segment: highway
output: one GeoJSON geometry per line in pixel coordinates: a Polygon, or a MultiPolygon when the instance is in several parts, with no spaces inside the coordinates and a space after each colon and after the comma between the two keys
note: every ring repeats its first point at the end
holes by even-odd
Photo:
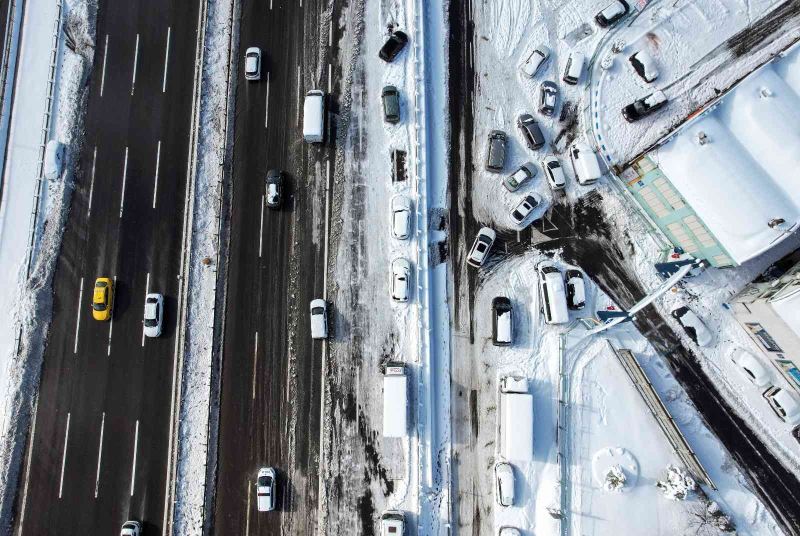
{"type": "MultiPolygon", "coordinates": [[[[296,2],[257,2],[246,0],[241,3],[240,63],[235,108],[230,243],[223,347],[216,493],[213,505],[212,533],[220,535],[314,534],[317,518],[322,342],[310,340],[308,302],[324,295],[327,223],[326,192],[334,173],[334,145],[312,146],[302,140],[302,104],[305,93],[316,88],[333,94],[329,101],[335,111],[342,68],[337,63],[339,34],[324,23],[328,3],[315,0],[296,2]],[[254,486],[258,469],[264,466],[274,466],[278,473],[277,512],[258,513],[254,486]],[[284,205],[279,211],[264,207],[265,175],[272,168],[284,170],[288,183],[284,190],[284,205]],[[244,52],[251,45],[263,49],[261,81],[246,82],[242,73],[244,52]]],[[[339,6],[334,5],[333,20],[338,20],[339,6]]]]}
{"type": "Polygon", "coordinates": [[[147,0],[117,3],[99,0],[94,68],[91,74],[83,144],[76,172],[76,188],[54,280],[54,311],[45,354],[35,419],[32,426],[16,504],[15,535],[114,534],[126,519],[143,520],[146,534],[161,533],[165,510],[171,393],[176,362],[176,324],[183,213],[187,178],[199,2],[147,0]],[[94,281],[97,276],[113,277],[116,283],[112,322],[93,321],[90,306],[94,281]],[[142,321],[144,298],[147,291],[165,294],[164,332],[161,338],[144,340],[142,321]]]}

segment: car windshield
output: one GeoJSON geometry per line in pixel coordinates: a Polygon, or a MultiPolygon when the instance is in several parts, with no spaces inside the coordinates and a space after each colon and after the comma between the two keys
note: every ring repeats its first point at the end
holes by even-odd
{"type": "Polygon", "coordinates": [[[323,308],[321,307],[315,307],[310,311],[315,315],[319,315],[323,314],[323,308]]]}
{"type": "Polygon", "coordinates": [[[261,487],[268,487],[272,485],[272,478],[267,475],[263,475],[258,478],[258,485],[261,487]]]}
{"type": "Polygon", "coordinates": [[[561,165],[557,162],[553,161],[547,163],[547,167],[552,170],[558,169],[560,166],[561,165]]]}

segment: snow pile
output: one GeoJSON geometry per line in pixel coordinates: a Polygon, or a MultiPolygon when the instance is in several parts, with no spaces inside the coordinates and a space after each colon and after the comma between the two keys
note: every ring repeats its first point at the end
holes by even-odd
{"type": "Polygon", "coordinates": [[[690,497],[697,487],[695,480],[682,468],[670,465],[666,469],[664,479],[657,481],[656,485],[667,499],[675,501],[683,501],[690,497]]]}
{"type": "MultiPolygon", "coordinates": [[[[18,283],[4,286],[12,294],[15,307],[9,307],[11,321],[20,331],[19,352],[7,356],[10,360],[2,365],[8,381],[0,387],[4,407],[2,435],[0,439],[0,527],[8,527],[12,516],[24,450],[39,382],[45,343],[52,315],[52,281],[70,206],[73,189],[73,169],[78,160],[82,144],[83,115],[88,91],[85,81],[92,67],[96,10],[96,0],[64,0],[63,9],[71,46],[66,48],[64,38],[58,40],[59,67],[55,75],[55,94],[51,121],[48,125],[49,136],[66,144],[65,172],[56,180],[47,182],[43,187],[36,227],[35,240],[30,273],[26,279],[24,266],[17,267],[18,283]]],[[[47,58],[52,44],[52,18],[48,23],[42,26],[31,25],[25,29],[30,50],[47,58]]],[[[16,111],[21,121],[38,135],[47,102],[42,101],[39,107],[16,111]]],[[[47,84],[25,68],[17,74],[17,92],[30,91],[29,84],[40,90],[39,83],[47,84]]],[[[26,244],[18,244],[28,234],[18,232],[29,222],[26,210],[24,223],[14,224],[16,240],[3,240],[2,248],[19,248],[18,253],[26,253],[26,244]]],[[[44,18],[53,6],[48,2],[45,10],[39,2],[27,2],[26,7],[44,18]]],[[[5,190],[3,204],[12,202],[5,190]]],[[[19,201],[27,207],[32,200],[28,199],[19,201]]],[[[4,221],[4,227],[14,222],[4,221]]]]}
{"type": "Polygon", "coordinates": [[[604,482],[603,487],[605,491],[612,492],[621,492],[626,482],[625,473],[620,465],[614,465],[607,469],[603,482],[604,482]]]}
{"type": "Polygon", "coordinates": [[[207,466],[209,447],[217,442],[208,434],[212,395],[211,385],[214,323],[218,317],[215,308],[217,271],[220,267],[219,219],[220,215],[220,185],[223,180],[223,168],[219,159],[226,151],[228,80],[230,64],[233,2],[210,2],[205,20],[201,78],[200,82],[198,140],[194,150],[196,159],[193,180],[186,188],[195,188],[186,214],[191,226],[191,243],[188,262],[188,284],[186,308],[186,331],[179,391],[181,395],[178,427],[176,480],[175,484],[173,533],[190,536],[202,534],[204,501],[209,489],[207,466]]]}

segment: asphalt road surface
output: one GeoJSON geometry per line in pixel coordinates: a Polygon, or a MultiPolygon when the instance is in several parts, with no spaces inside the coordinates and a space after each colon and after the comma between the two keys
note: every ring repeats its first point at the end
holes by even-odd
{"type": "MultiPolygon", "coordinates": [[[[242,4],[239,75],[235,107],[230,245],[223,347],[216,493],[213,505],[213,534],[222,535],[314,534],[317,522],[322,342],[310,339],[309,301],[322,296],[325,279],[326,191],[334,173],[334,144],[310,145],[302,140],[302,103],[306,92],[315,88],[333,94],[328,100],[331,110],[337,110],[336,97],[342,71],[336,63],[338,32],[324,25],[328,3],[315,0],[293,2],[245,0],[242,4]],[[258,513],[254,486],[259,467],[273,466],[278,474],[277,506],[274,512],[258,513]],[[272,210],[264,206],[266,171],[273,168],[283,170],[287,181],[282,209],[272,210]],[[263,49],[261,81],[245,82],[243,74],[244,50],[255,45],[263,49]]],[[[338,20],[338,6],[334,6],[333,20],[338,20]]]]}
{"type": "MultiPolygon", "coordinates": [[[[472,52],[477,44],[470,0],[459,0],[450,3],[450,111],[453,141],[450,164],[450,191],[451,267],[455,277],[452,315],[455,333],[453,355],[463,355],[474,346],[474,323],[471,315],[477,281],[476,271],[465,269],[465,256],[482,222],[476,221],[471,211],[472,178],[475,167],[484,165],[473,158],[474,145],[485,143],[485,139],[476,139],[472,115],[476,75],[472,52]]],[[[799,482],[795,476],[778,462],[742,419],[730,408],[692,354],[681,346],[678,338],[651,307],[637,321],[638,328],[662,352],[676,377],[686,390],[705,422],[726,447],[750,481],[751,486],[787,534],[800,534],[799,482]]],[[[574,205],[567,204],[563,198],[558,199],[546,217],[533,223],[520,233],[498,233],[490,263],[501,262],[505,256],[520,254],[534,245],[545,250],[561,250],[566,260],[581,267],[612,299],[624,306],[634,303],[644,294],[637,282],[627,275],[633,270],[625,260],[625,242],[628,237],[608,228],[599,200],[599,193],[587,195],[574,205]]],[[[483,409],[478,404],[479,386],[474,385],[471,360],[464,360],[464,367],[453,361],[453,382],[462,388],[453,390],[451,410],[455,435],[466,439],[454,443],[453,477],[458,493],[454,508],[459,534],[482,534],[487,519],[480,493],[484,482],[473,482],[469,475],[482,474],[476,441],[483,409]]]]}
{"type": "Polygon", "coordinates": [[[15,527],[16,535],[73,534],[115,534],[126,519],[143,520],[146,534],[160,534],[165,513],[171,394],[176,354],[176,310],[189,139],[199,2],[149,0],[114,2],[99,1],[96,44],[85,125],[85,137],[76,174],[76,189],[55,277],[54,315],[44,359],[39,397],[17,500],[15,527]],[[112,322],[93,321],[90,307],[94,282],[97,276],[113,277],[116,283],[112,322]],[[164,332],[161,338],[144,340],[142,321],[144,298],[147,291],[165,294],[164,332]]]}

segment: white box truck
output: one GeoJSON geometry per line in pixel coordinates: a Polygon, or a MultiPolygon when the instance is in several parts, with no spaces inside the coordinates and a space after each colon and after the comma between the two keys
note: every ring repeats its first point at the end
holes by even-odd
{"type": "Polygon", "coordinates": [[[407,388],[407,379],[404,363],[388,363],[384,374],[383,389],[383,437],[407,437],[407,409],[408,405],[407,388]]]}
{"type": "Polygon", "coordinates": [[[533,460],[533,396],[528,391],[528,380],[524,378],[504,377],[500,381],[501,429],[501,443],[503,456],[506,460],[522,462],[533,460]]]}
{"type": "Polygon", "coordinates": [[[320,90],[311,90],[306,95],[304,103],[303,126],[303,137],[306,142],[315,143],[322,143],[324,139],[325,98],[325,94],[320,90]]]}

